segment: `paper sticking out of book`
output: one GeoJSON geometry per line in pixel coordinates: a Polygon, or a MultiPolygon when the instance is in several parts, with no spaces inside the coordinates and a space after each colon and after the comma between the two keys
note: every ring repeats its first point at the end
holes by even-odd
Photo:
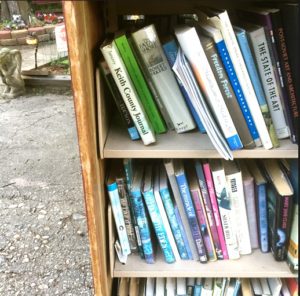
{"type": "Polygon", "coordinates": [[[128,256],[123,254],[121,246],[118,240],[116,240],[114,244],[115,249],[119,260],[122,264],[126,264],[128,256]]]}

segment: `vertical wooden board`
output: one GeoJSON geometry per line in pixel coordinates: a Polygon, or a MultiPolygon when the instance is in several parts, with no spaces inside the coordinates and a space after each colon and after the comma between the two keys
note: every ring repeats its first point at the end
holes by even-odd
{"type": "Polygon", "coordinates": [[[77,129],[80,152],[87,219],[94,284],[94,289],[95,295],[104,296],[110,295],[112,282],[108,273],[107,259],[106,232],[106,201],[104,191],[104,164],[99,155],[97,140],[96,113],[94,67],[95,63],[93,59],[94,55],[94,51],[97,46],[101,36],[103,29],[100,22],[101,18],[99,14],[101,11],[96,2],[80,1],[63,1],[64,10],[71,66],[71,73],[76,117],[77,129]]]}

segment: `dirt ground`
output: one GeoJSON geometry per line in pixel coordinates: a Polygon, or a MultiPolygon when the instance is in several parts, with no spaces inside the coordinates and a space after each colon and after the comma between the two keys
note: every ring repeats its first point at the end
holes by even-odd
{"type": "Polygon", "coordinates": [[[0,295],[93,295],[91,271],[82,186],[81,171],[80,165],[73,104],[71,91],[67,89],[44,89],[39,88],[27,90],[26,95],[9,101],[0,99],[0,280],[0,295]]]}

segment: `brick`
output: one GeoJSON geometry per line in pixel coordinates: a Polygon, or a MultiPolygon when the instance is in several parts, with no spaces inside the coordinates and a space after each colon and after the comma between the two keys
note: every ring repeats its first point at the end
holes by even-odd
{"type": "Polygon", "coordinates": [[[16,39],[26,37],[28,34],[28,30],[24,29],[25,30],[16,30],[11,32],[11,36],[13,36],[10,38],[16,39]]]}
{"type": "Polygon", "coordinates": [[[11,32],[10,31],[2,30],[4,31],[0,31],[0,40],[5,39],[11,39],[12,37],[11,36],[11,32]]]}
{"type": "Polygon", "coordinates": [[[26,37],[20,37],[22,38],[17,38],[17,41],[18,45],[27,45],[26,39],[28,38],[26,37]]]}
{"type": "Polygon", "coordinates": [[[15,39],[1,39],[0,42],[1,45],[4,46],[12,46],[17,45],[17,40],[15,39]]]}
{"type": "Polygon", "coordinates": [[[42,34],[44,35],[39,35],[37,36],[39,41],[39,42],[43,42],[51,40],[50,39],[50,34],[42,34]]]}
{"type": "Polygon", "coordinates": [[[35,35],[39,36],[37,35],[41,35],[45,34],[45,30],[44,27],[33,27],[28,29],[28,33],[31,34],[32,34],[34,31],[35,35]]]}
{"type": "Polygon", "coordinates": [[[50,33],[54,32],[55,28],[55,25],[45,25],[44,28],[46,32],[46,33],[50,33]]]}

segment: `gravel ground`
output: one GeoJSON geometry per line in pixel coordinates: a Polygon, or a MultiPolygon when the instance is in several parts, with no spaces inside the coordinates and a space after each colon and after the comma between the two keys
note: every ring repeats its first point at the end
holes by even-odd
{"type": "Polygon", "coordinates": [[[92,280],[83,196],[81,175],[72,96],[70,90],[59,90],[32,89],[27,91],[26,95],[10,101],[0,99],[0,243],[0,295],[93,295],[92,280]]]}

